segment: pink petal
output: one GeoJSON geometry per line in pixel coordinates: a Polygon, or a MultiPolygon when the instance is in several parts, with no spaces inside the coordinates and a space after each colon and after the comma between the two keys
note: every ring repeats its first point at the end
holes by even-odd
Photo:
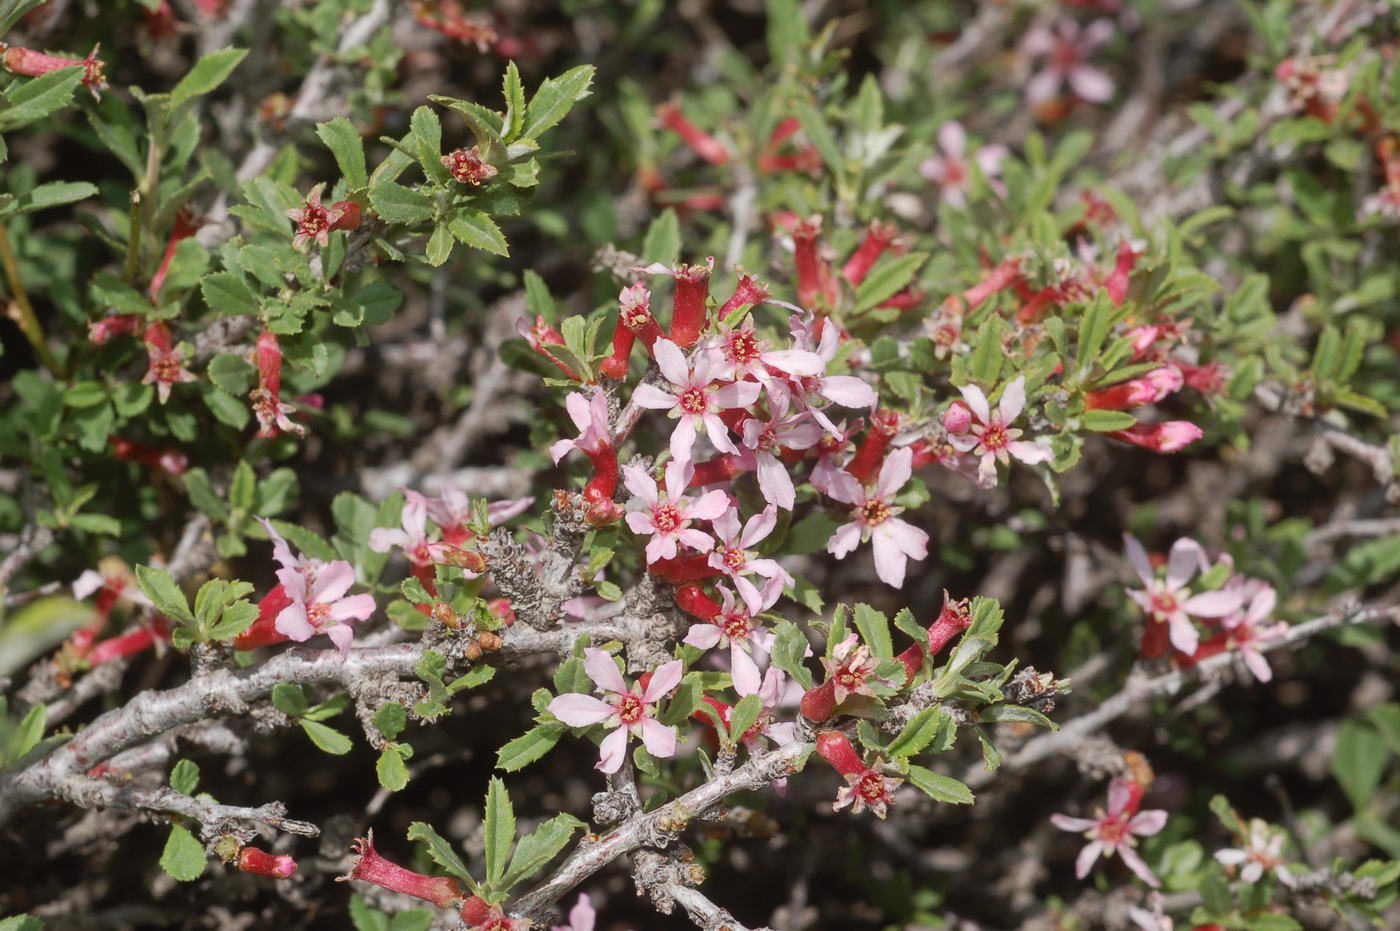
{"type": "Polygon", "coordinates": [[[336,560],[329,563],[317,576],[311,590],[309,601],[331,603],[344,596],[355,580],[355,573],[349,563],[343,560],[336,560]]]}
{"type": "Polygon", "coordinates": [[[105,578],[95,570],[89,569],[83,572],[72,584],[73,597],[78,600],[84,600],[104,586],[105,578]]]}
{"type": "Polygon", "coordinates": [[[966,404],[981,423],[986,424],[990,419],[990,410],[987,399],[981,388],[974,384],[968,384],[959,389],[966,404]]]}
{"type": "Polygon", "coordinates": [[[720,407],[726,409],[747,407],[757,400],[762,390],[762,386],[758,383],[753,381],[740,381],[723,386],[714,392],[714,401],[720,407]]]}
{"type": "Polygon", "coordinates": [[[966,134],[961,124],[955,121],[949,121],[942,124],[937,133],[938,142],[945,155],[953,159],[962,159],[966,149],[966,134]]]}
{"type": "Polygon", "coordinates": [[[628,689],[612,657],[606,651],[595,648],[585,649],[584,669],[592,680],[605,692],[626,693],[628,689]]]}
{"type": "Polygon", "coordinates": [[[714,545],[714,541],[708,534],[693,528],[688,528],[680,531],[676,534],[676,538],[679,542],[699,551],[703,552],[709,549],[714,545]]]}
{"type": "Polygon", "coordinates": [[[277,631],[298,642],[304,642],[313,636],[316,632],[307,619],[306,607],[304,603],[296,602],[286,607],[277,615],[274,624],[277,631]]]}
{"type": "Polygon", "coordinates": [[[1043,103],[1055,97],[1059,90],[1063,80],[1062,72],[1047,67],[1028,80],[1025,87],[1026,98],[1032,105],[1043,103]]]}
{"type": "Polygon", "coordinates": [[[843,469],[831,473],[824,490],[828,496],[838,501],[852,505],[862,504],[866,499],[865,492],[859,481],[843,469]]]}
{"type": "Polygon", "coordinates": [[[1076,877],[1081,880],[1087,876],[1103,849],[1103,844],[1099,841],[1092,841],[1082,849],[1076,860],[1076,877]]]}
{"type": "Polygon", "coordinates": [[[891,541],[908,557],[917,560],[926,559],[929,536],[926,532],[898,518],[890,518],[873,533],[874,538],[883,537],[891,541]]]}
{"type": "Polygon", "coordinates": [[[600,759],[594,768],[606,774],[616,773],[621,767],[625,757],[627,741],[627,732],[625,728],[619,727],[607,736],[600,744],[600,759]]]}
{"type": "Polygon", "coordinates": [[[1025,464],[1032,465],[1053,461],[1053,452],[1047,444],[1041,442],[1019,441],[1013,441],[1008,446],[1008,452],[1017,459],[1025,464]]]}
{"type": "Polygon", "coordinates": [[[338,624],[326,629],[327,634],[339,651],[342,659],[347,656],[354,636],[352,628],[348,625],[338,624]]]}
{"type": "Polygon", "coordinates": [[[758,693],[762,684],[760,673],[757,665],[749,653],[736,644],[731,642],[731,676],[735,690],[741,696],[746,696],[758,693]]]}
{"type": "Polygon", "coordinates": [[[1124,533],[1124,543],[1127,556],[1134,569],[1144,583],[1149,584],[1154,580],[1154,574],[1147,553],[1139,541],[1124,533]]]}
{"type": "Polygon", "coordinates": [[[1082,832],[1090,830],[1096,826],[1097,822],[1091,819],[1077,818],[1057,813],[1051,815],[1050,820],[1053,825],[1062,830],[1073,832],[1082,832]]]}
{"type": "Polygon", "coordinates": [[[675,559],[677,549],[675,538],[669,535],[658,534],[652,538],[645,550],[648,563],[656,562],[663,559],[675,559]]]}
{"type": "Polygon", "coordinates": [[[1138,813],[1128,823],[1129,830],[1134,834],[1141,836],[1151,836],[1161,832],[1167,821],[1167,812],[1163,810],[1146,810],[1138,813]]]}
{"type": "MultiPolygon", "coordinates": [[[[873,408],[878,402],[878,396],[872,387],[856,376],[847,376],[835,375],[823,378],[817,392],[823,397],[841,406],[851,408],[873,408]]],[[[834,331],[830,326],[828,329],[834,331]]]]}
{"type": "Polygon", "coordinates": [[[613,706],[595,697],[578,693],[567,693],[558,696],[551,701],[548,710],[560,720],[573,727],[586,727],[606,720],[615,710],[613,706]]]}
{"type": "Polygon", "coordinates": [[[1168,562],[1167,582],[1169,587],[1173,591],[1182,587],[1199,571],[1205,571],[1207,564],[1205,553],[1197,542],[1189,538],[1183,537],[1174,542],[1170,552],[1168,562]]]}
{"type": "Polygon", "coordinates": [[[877,482],[876,495],[882,499],[889,499],[906,484],[912,475],[913,450],[909,447],[902,447],[889,454],[882,465],[877,482]]]}
{"type": "Polygon", "coordinates": [[[746,524],[740,542],[741,547],[748,548],[767,537],[775,527],[777,522],[776,507],[770,503],[762,512],[750,518],[746,524]]]}
{"type": "Polygon", "coordinates": [[[654,703],[664,697],[679,684],[684,672],[684,665],[681,660],[677,659],[664,664],[654,671],[650,682],[642,696],[643,702],[649,704],[654,703]]]}
{"type": "Polygon", "coordinates": [[[729,436],[728,428],[724,421],[715,414],[705,414],[703,420],[707,435],[715,449],[721,452],[732,454],[739,454],[739,449],[733,443],[729,436]]]}
{"type": "Polygon", "coordinates": [[[821,374],[825,369],[825,362],[820,356],[813,352],[802,350],[779,350],[762,353],[759,359],[764,363],[792,375],[801,376],[811,376],[821,374]]]}
{"type": "Polygon", "coordinates": [[[1125,864],[1140,878],[1149,886],[1156,888],[1160,886],[1160,882],[1155,876],[1136,852],[1130,847],[1123,845],[1117,848],[1125,864]]]}
{"type": "Polygon", "coordinates": [[[682,416],[671,434],[669,447],[675,463],[690,464],[692,452],[697,433],[693,416],[682,416]]]}
{"type": "Polygon", "coordinates": [[[718,645],[721,635],[721,630],[713,624],[707,623],[691,625],[683,642],[702,650],[708,650],[718,645]]]}
{"type": "Polygon", "coordinates": [[[395,547],[407,547],[409,541],[408,536],[403,530],[395,528],[374,528],[368,538],[368,545],[371,550],[378,553],[386,553],[395,547]]]}
{"type": "Polygon", "coordinates": [[[1272,680],[1272,670],[1264,656],[1257,650],[1250,648],[1241,649],[1243,660],[1259,682],[1266,683],[1272,680]]]}
{"type": "Polygon", "coordinates": [[[673,384],[680,388],[689,387],[690,379],[690,372],[682,350],[672,341],[662,338],[657,339],[653,347],[653,354],[661,373],[673,384]]]}
{"type": "Polygon", "coordinates": [[[622,468],[625,487],[634,495],[640,498],[649,506],[653,507],[658,503],[659,495],[656,484],[645,469],[639,466],[627,465],[622,468]]]}
{"type": "Polygon", "coordinates": [[[897,542],[889,534],[880,532],[886,530],[886,525],[881,525],[872,536],[873,552],[877,576],[888,585],[897,588],[902,586],[905,574],[907,558],[897,542]]]}
{"type": "Polygon", "coordinates": [[[1193,596],[1182,603],[1182,608],[1186,613],[1199,617],[1222,617],[1235,611],[1241,606],[1242,598],[1238,591],[1222,590],[1204,593],[1193,596]]]}
{"type": "Polygon", "coordinates": [[[675,460],[666,466],[664,476],[666,493],[669,501],[675,503],[680,501],[693,476],[693,467],[690,462],[682,460],[675,460]]]}
{"type": "Polygon", "coordinates": [[[649,716],[640,721],[641,736],[644,744],[651,755],[657,758],[668,758],[674,756],[677,738],[675,728],[664,725],[649,716]]]}
{"type": "Polygon", "coordinates": [[[727,545],[732,544],[739,535],[740,529],[740,521],[737,509],[727,506],[725,512],[713,519],[712,527],[717,537],[727,545]]]}
{"type": "Polygon", "coordinates": [[[1101,103],[1111,99],[1114,91],[1114,83],[1104,72],[1097,68],[1086,64],[1081,64],[1069,72],[1068,77],[1069,84],[1077,95],[1084,100],[1093,103],[1101,103]]]}
{"type": "Polygon", "coordinates": [[[764,497],[773,502],[776,506],[790,511],[795,505],[795,489],[787,469],[774,455],[762,453],[757,456],[757,479],[764,497]]]}
{"type": "Polygon", "coordinates": [[[691,505],[685,509],[685,516],[690,519],[701,520],[713,520],[723,514],[730,506],[729,497],[724,491],[716,489],[707,492],[691,505]]]}
{"type": "Polygon", "coordinates": [[[642,384],[635,389],[632,395],[632,401],[638,406],[649,409],[669,410],[677,406],[679,400],[677,395],[669,393],[654,385],[648,384],[642,384]]]}
{"type": "Polygon", "coordinates": [[[331,604],[330,618],[336,621],[361,620],[367,620],[376,610],[375,600],[370,593],[362,593],[348,597],[339,599],[331,604]]]}
{"type": "Polygon", "coordinates": [[[852,522],[839,527],[828,542],[827,552],[839,559],[843,558],[856,548],[860,541],[861,531],[858,522],[852,522]]]}
{"type": "Polygon", "coordinates": [[[1199,633],[1186,615],[1180,612],[1176,612],[1167,619],[1169,624],[1169,636],[1172,646],[1179,651],[1188,655],[1194,654],[1199,645],[1199,633]]]}
{"type": "Polygon", "coordinates": [[[1005,386],[998,404],[998,411],[1004,424],[1010,425],[1019,416],[1024,407],[1026,397],[1024,376],[1019,376],[1005,386]]]}

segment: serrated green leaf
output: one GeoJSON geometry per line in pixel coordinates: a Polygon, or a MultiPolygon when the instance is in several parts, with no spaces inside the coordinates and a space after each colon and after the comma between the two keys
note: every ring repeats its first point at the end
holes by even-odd
{"type": "Polygon", "coordinates": [[[951,724],[951,719],[937,707],[929,707],[918,712],[900,732],[885,750],[891,758],[913,756],[923,751],[937,738],[942,730],[951,724]]]}
{"type": "Polygon", "coordinates": [[[407,784],[409,780],[409,773],[399,745],[391,742],[384,747],[379,756],[376,763],[376,774],[381,786],[394,791],[401,791],[407,784]]]}
{"type": "Polygon", "coordinates": [[[508,244],[502,232],[492,219],[483,212],[469,208],[457,208],[448,222],[448,229],[459,240],[470,247],[479,249],[498,256],[507,257],[509,253],[508,244]]]}
{"type": "Polygon", "coordinates": [[[198,785],[200,774],[199,767],[193,761],[186,759],[181,759],[173,767],[170,774],[169,781],[172,789],[179,793],[186,795],[192,795],[198,785]]]}
{"type": "Polygon", "coordinates": [[[248,54],[246,49],[227,48],[218,50],[203,56],[185,76],[181,79],[170,93],[170,102],[172,109],[194,98],[211,92],[221,85],[248,54]]]}
{"type": "Polygon", "coordinates": [[[271,688],[270,699],[275,709],[290,717],[297,718],[304,714],[308,706],[303,686],[292,683],[278,683],[271,688]]]}
{"type": "Polygon", "coordinates": [[[1389,749],[1377,730],[1368,722],[1358,719],[1345,721],[1339,730],[1329,764],[1332,773],[1344,789],[1354,808],[1362,809],[1371,798],[1380,782],[1389,756],[1389,749]]]}
{"type": "Polygon", "coordinates": [[[324,724],[306,719],[302,719],[300,723],[307,735],[318,748],[327,753],[334,755],[342,755],[349,752],[354,744],[348,736],[324,724]]]}
{"type": "Polygon", "coordinates": [[[317,124],[317,135],[332,153],[350,191],[357,191],[367,187],[368,179],[362,138],[354,125],[346,117],[339,117],[331,121],[317,124]]]}
{"type": "Polygon", "coordinates": [[[596,69],[591,65],[580,65],[556,77],[545,80],[530,101],[517,139],[532,140],[561,121],[579,99],[585,95],[596,69]]]}
{"type": "Polygon", "coordinates": [[[877,611],[867,604],[861,603],[854,606],[853,622],[863,641],[870,650],[871,655],[879,659],[887,659],[893,656],[892,640],[888,620],[882,612],[877,611]]]}
{"type": "Polygon", "coordinates": [[[428,263],[433,266],[440,266],[445,263],[450,256],[455,242],[453,235],[447,227],[439,225],[433,231],[426,244],[426,258],[428,263]]]}
{"type": "Polygon", "coordinates": [[[168,572],[146,566],[138,565],[135,570],[140,589],[160,612],[179,622],[190,623],[194,620],[185,595],[168,572]]]}
{"type": "Polygon", "coordinates": [[[536,874],[568,844],[576,830],[585,826],[582,821],[567,813],[561,813],[544,822],[532,833],[520,839],[498,890],[503,891],[536,874]]]}
{"type": "Polygon", "coordinates": [[[484,857],[488,884],[495,888],[503,877],[515,838],[515,819],[509,795],[503,781],[496,777],[491,777],[485,802],[484,826],[484,857]]]}
{"type": "Polygon", "coordinates": [[[957,779],[937,773],[917,765],[910,765],[908,777],[910,783],[937,801],[953,804],[973,804],[975,799],[973,794],[967,786],[957,779]]]}
{"type": "Polygon", "coordinates": [[[895,295],[909,283],[928,258],[927,253],[912,253],[897,255],[887,251],[876,263],[857,289],[852,313],[858,314],[871,309],[895,295]]]}
{"type": "Polygon", "coordinates": [[[506,103],[506,112],[503,127],[504,141],[509,142],[518,137],[523,127],[526,111],[526,105],[523,86],[516,63],[512,59],[508,63],[502,82],[503,97],[506,103]]]}
{"type": "Polygon", "coordinates": [[[430,198],[420,192],[396,183],[387,181],[374,184],[368,189],[371,205],[381,218],[390,223],[417,224],[431,219],[434,215],[433,203],[430,198]]]}
{"type": "Polygon", "coordinates": [[[519,737],[512,739],[498,750],[496,764],[497,768],[507,772],[517,771],[543,757],[557,744],[567,727],[561,723],[547,722],[536,726],[519,737]]]}
{"type": "Polygon", "coordinates": [[[190,882],[200,877],[206,869],[207,861],[204,845],[182,826],[177,824],[172,827],[159,862],[162,869],[170,876],[181,882],[190,882]]]}
{"type": "Polygon", "coordinates": [[[759,695],[751,694],[743,697],[731,710],[729,724],[730,741],[737,745],[748,730],[757,720],[762,710],[762,701],[759,695]]]}
{"type": "Polygon", "coordinates": [[[1056,731],[1059,726],[1043,714],[1027,707],[1011,704],[997,704],[985,708],[978,712],[978,720],[984,723],[988,722],[1003,723],[1027,723],[1045,727],[1056,731]]]}
{"type": "Polygon", "coordinates": [[[440,836],[432,826],[423,822],[412,822],[408,830],[407,839],[414,841],[420,841],[426,844],[429,855],[438,866],[457,878],[470,883],[472,878],[465,864],[455,849],[447,840],[440,836]]]}

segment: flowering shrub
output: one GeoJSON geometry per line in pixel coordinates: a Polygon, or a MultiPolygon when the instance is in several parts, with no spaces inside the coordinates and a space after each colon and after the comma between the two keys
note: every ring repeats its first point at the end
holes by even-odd
{"type": "Polygon", "coordinates": [[[912,2],[811,22],[797,0],[767,0],[757,44],[753,5],[411,3],[347,0],[122,3],[88,22],[55,0],[1,0],[0,259],[7,313],[0,433],[0,823],[23,857],[0,929],[124,922],[295,922],[361,929],[673,927],[787,927],[1174,927],[1276,929],[1397,921],[1400,707],[1394,699],[1400,485],[1394,252],[1400,188],[1400,79],[1376,4],[987,3],[912,2]]]}

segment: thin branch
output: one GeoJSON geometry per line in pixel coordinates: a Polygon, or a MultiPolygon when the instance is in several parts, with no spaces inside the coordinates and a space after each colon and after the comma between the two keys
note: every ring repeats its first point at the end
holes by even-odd
{"type": "MultiPolygon", "coordinates": [[[[704,931],[751,931],[736,920],[729,912],[712,901],[698,889],[678,884],[669,884],[664,887],[664,892],[683,907],[692,921],[704,931]]],[[[759,928],[752,931],[773,931],[768,928],[759,928]]]]}
{"type": "Polygon", "coordinates": [[[320,829],[312,823],[286,818],[285,807],[278,801],[255,808],[222,805],[191,797],[166,787],[148,788],[117,785],[106,780],[80,775],[66,777],[58,786],[59,796],[85,809],[108,809],[113,808],[164,815],[176,815],[198,821],[210,836],[226,833],[235,825],[264,825],[286,832],[309,837],[319,836],[320,829]]]}

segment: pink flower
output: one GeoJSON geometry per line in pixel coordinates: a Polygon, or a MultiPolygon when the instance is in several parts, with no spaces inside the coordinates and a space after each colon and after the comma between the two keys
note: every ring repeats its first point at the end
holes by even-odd
{"type": "Polygon", "coordinates": [[[561,926],[552,926],[551,931],[594,931],[596,919],[596,913],[587,894],[580,894],[578,901],[568,913],[568,924],[561,926]]]}
{"type": "Polygon", "coordinates": [[[1110,432],[1105,435],[1158,452],[1167,453],[1177,452],[1202,437],[1203,433],[1200,427],[1188,421],[1171,421],[1153,424],[1139,423],[1128,429],[1110,432]]]}
{"type": "Polygon", "coordinates": [[[754,451],[758,483],[764,497],[782,509],[791,510],[795,503],[795,489],[787,466],[779,457],[780,449],[807,450],[822,440],[822,430],[817,424],[809,422],[805,413],[787,415],[790,401],[787,393],[775,392],[767,398],[771,416],[766,421],[753,417],[745,419],[742,426],[742,440],[745,447],[754,451]]]}
{"type": "Polygon", "coordinates": [[[645,408],[666,410],[679,421],[671,436],[670,447],[673,458],[680,462],[689,462],[697,433],[703,430],[718,451],[734,454],[739,452],[728,436],[728,429],[718,415],[719,410],[747,407],[758,399],[762,387],[757,382],[736,382],[719,387],[714,381],[724,364],[712,351],[702,350],[695,355],[691,368],[679,346],[669,340],[662,338],[656,340],[653,350],[659,370],[675,389],[671,393],[651,384],[638,385],[633,394],[633,403],[645,408]]]}
{"type": "Polygon", "coordinates": [[[1066,82],[1078,97],[1092,103],[1105,103],[1114,93],[1114,83],[1104,72],[1086,62],[1096,48],[1113,36],[1116,28],[1106,19],[1097,20],[1082,31],[1076,21],[1066,18],[1057,23],[1053,32],[1046,28],[1031,29],[1026,35],[1021,50],[1033,58],[1046,58],[1042,69],[1027,82],[1025,90],[1027,99],[1032,105],[1044,103],[1055,97],[1066,82]]]}
{"type": "Polygon", "coordinates": [[[1260,682],[1269,682],[1272,677],[1271,667],[1256,645],[1280,636],[1290,627],[1286,622],[1265,625],[1265,621],[1272,615],[1277,602],[1277,595],[1274,588],[1261,580],[1249,579],[1236,586],[1228,585],[1226,590],[1238,590],[1242,601],[1241,609],[1224,617],[1221,622],[1227,631],[1229,645],[1239,650],[1246,665],[1260,682]]]}
{"type": "Polygon", "coordinates": [[[1223,865],[1233,867],[1245,864],[1237,876],[1243,883],[1251,885],[1258,882],[1266,872],[1271,872],[1285,885],[1291,888],[1296,883],[1291,873],[1283,864],[1282,853],[1286,838],[1283,831],[1274,829],[1262,819],[1254,818],[1249,821],[1249,833],[1245,848],[1226,848],[1215,853],[1215,859],[1223,865]]]}
{"type": "Polygon", "coordinates": [[[628,733],[639,735],[651,756],[667,759],[675,754],[676,728],[663,725],[654,718],[654,705],[679,683],[683,673],[682,660],[673,660],[656,669],[644,692],[639,685],[628,687],[610,654],[603,650],[589,647],[585,651],[584,668],[597,687],[607,696],[606,700],[578,693],[568,693],[555,697],[548,710],[570,727],[587,727],[601,722],[614,730],[600,744],[600,760],[595,768],[611,775],[623,765],[628,733]]]}
{"type": "MultiPolygon", "coordinates": [[[[953,206],[964,207],[971,179],[966,154],[966,134],[961,124],[955,121],[948,121],[939,128],[937,135],[942,157],[934,156],[924,161],[919,169],[924,178],[939,185],[942,199],[953,206]]],[[[982,173],[997,190],[1002,190],[999,182],[993,180],[1000,170],[1000,164],[1009,152],[1005,146],[989,145],[980,148],[974,157],[982,173]]]]}
{"type": "Polygon", "coordinates": [[[739,512],[732,507],[713,520],[712,527],[719,542],[709,556],[708,564],[731,578],[751,613],[762,611],[763,596],[758,589],[746,576],[754,573],[769,579],[780,579],[787,585],[793,584],[791,576],[773,559],[757,558],[749,548],[768,536],[777,524],[775,505],[770,504],[764,511],[751,517],[740,531],[739,512]]]}
{"type": "MultiPolygon", "coordinates": [[[[456,546],[471,539],[473,535],[467,526],[471,518],[471,498],[460,489],[448,487],[438,498],[423,498],[428,518],[441,528],[445,543],[456,546]]],[[[527,510],[534,503],[534,497],[487,502],[488,521],[491,527],[499,526],[527,510]]]]}
{"type": "Polygon", "coordinates": [[[596,390],[590,399],[577,392],[566,395],[565,403],[568,414],[580,432],[575,440],[562,439],[550,446],[550,453],[556,465],[569,451],[596,452],[611,444],[611,427],[606,394],[601,390],[596,390]]]}
{"type": "Polygon", "coordinates": [[[815,353],[804,349],[774,350],[768,348],[767,343],[756,336],[752,317],[746,317],[742,326],[736,329],[721,326],[718,334],[711,338],[707,348],[719,354],[724,363],[719,370],[720,377],[736,380],[749,376],[766,385],[770,383],[770,367],[788,375],[801,377],[821,374],[825,368],[825,361],[815,353]]]}
{"type": "Polygon", "coordinates": [[[1125,864],[1147,884],[1155,888],[1161,884],[1134,850],[1136,843],[1134,836],[1151,836],[1161,831],[1167,821],[1167,812],[1161,810],[1137,811],[1142,789],[1137,784],[1125,779],[1116,779],[1110,784],[1108,813],[1098,810],[1095,819],[1076,818],[1057,813],[1051,816],[1051,823],[1063,830],[1084,833],[1090,840],[1076,860],[1076,877],[1083,880],[1100,855],[1111,856],[1116,852],[1120,854],[1125,864]]]}
{"type": "Polygon", "coordinates": [[[995,414],[991,411],[985,394],[977,386],[969,384],[960,389],[964,400],[975,418],[967,434],[949,436],[949,441],[956,449],[980,457],[979,483],[990,487],[996,484],[996,463],[1008,464],[1011,456],[1027,464],[1047,463],[1054,457],[1047,443],[1040,441],[1019,441],[1022,430],[1009,427],[1022,413],[1025,402],[1025,377],[1020,375],[1005,386],[995,414]]]}
{"type": "MultiPolygon", "coordinates": [[[[328,208],[321,203],[321,192],[324,187],[323,183],[314,186],[307,195],[303,207],[286,210],[285,215],[298,225],[293,240],[294,248],[300,248],[314,239],[321,248],[328,247],[330,231],[342,228],[341,223],[350,219],[349,202],[339,202],[328,208]]],[[[358,211],[354,221],[358,223],[358,211]]]]}
{"type": "Polygon", "coordinates": [[[757,606],[752,608],[742,602],[737,602],[732,592],[724,586],[717,586],[722,601],[720,611],[710,622],[691,625],[683,642],[702,650],[727,645],[730,649],[731,672],[735,687],[743,695],[759,690],[760,670],[749,652],[752,646],[768,649],[774,635],[755,624],[755,616],[772,607],[783,592],[783,579],[774,577],[763,587],[757,606]]]}
{"type": "Polygon", "coordinates": [[[707,492],[694,502],[682,496],[693,470],[688,462],[672,461],[666,468],[664,497],[651,477],[642,467],[630,465],[623,468],[625,486],[636,497],[628,503],[627,524],[634,533],[653,536],[645,548],[648,563],[675,558],[678,542],[704,552],[714,544],[710,535],[690,527],[695,520],[715,520],[729,508],[728,496],[718,489],[707,492]]]}
{"type": "MultiPolygon", "coordinates": [[[[874,409],[878,402],[876,391],[858,377],[846,375],[814,375],[791,380],[791,384],[798,389],[796,399],[801,407],[811,413],[824,428],[833,435],[839,435],[840,431],[824,413],[811,405],[810,399],[814,395],[844,407],[874,409]]],[[[788,318],[795,348],[816,353],[825,364],[833,360],[840,350],[840,334],[835,325],[829,321],[810,314],[805,318],[794,314],[788,318]]]]}
{"type": "Polygon", "coordinates": [[[353,620],[365,620],[373,614],[376,606],[372,595],[365,593],[347,596],[347,592],[355,580],[354,569],[345,560],[335,560],[327,565],[310,580],[304,572],[286,568],[278,571],[277,576],[292,603],[277,615],[275,626],[277,631],[295,641],[304,642],[319,633],[326,633],[336,645],[343,657],[347,655],[354,634],[348,623],[353,620]]]}
{"type": "MultiPolygon", "coordinates": [[[[779,746],[785,746],[795,740],[795,724],[791,722],[777,722],[773,720],[773,715],[781,701],[786,690],[787,683],[784,672],[775,666],[769,666],[760,684],[757,679],[740,681],[736,676],[734,683],[735,692],[742,698],[752,694],[760,696],[761,708],[757,721],[739,738],[752,751],[761,747],[760,738],[768,738],[779,746]]],[[[774,785],[781,792],[785,785],[785,780],[778,780],[774,785]]]]}
{"type": "Polygon", "coordinates": [[[405,488],[404,493],[407,500],[401,513],[401,528],[376,528],[369,534],[368,545],[376,553],[386,553],[395,547],[401,548],[410,562],[417,566],[429,565],[435,562],[433,550],[434,543],[428,539],[427,524],[427,499],[418,492],[405,488]]]}
{"type": "Polygon", "coordinates": [[[840,560],[866,539],[872,540],[877,576],[886,583],[897,588],[903,584],[907,559],[923,560],[927,554],[928,534],[896,517],[903,509],[889,503],[912,475],[912,450],[905,446],[888,455],[881,468],[875,488],[869,491],[847,472],[837,472],[832,475],[826,494],[853,507],[852,521],[837,529],[828,545],[827,551],[840,560]]]}
{"type": "Polygon", "coordinates": [[[174,348],[170,330],[163,321],[157,321],[146,328],[144,339],[149,356],[148,369],[142,380],[143,384],[155,384],[159,400],[162,405],[167,402],[174,384],[197,381],[197,376],[185,369],[182,355],[174,348]]]}
{"type": "Polygon", "coordinates": [[[321,560],[294,553],[288,543],[269,520],[262,518],[257,518],[273,543],[273,557],[284,569],[298,572],[304,575],[309,581],[328,564],[321,560]]]}
{"type": "Polygon", "coordinates": [[[1239,591],[1223,590],[1208,592],[1186,597],[1186,585],[1195,574],[1208,568],[1205,552],[1198,543],[1188,538],[1178,539],[1173,545],[1168,558],[1168,570],[1164,579],[1157,579],[1145,550],[1135,538],[1125,535],[1125,546],[1130,562],[1144,584],[1144,590],[1130,590],[1126,593],[1147,612],[1152,621],[1168,623],[1172,646],[1186,655],[1194,654],[1199,644],[1199,634],[1191,620],[1191,616],[1214,618],[1223,617],[1238,609],[1243,600],[1239,591]]]}
{"type": "Polygon", "coordinates": [[[861,643],[858,636],[852,633],[836,646],[831,657],[822,657],[820,661],[826,673],[825,681],[832,684],[834,702],[838,705],[851,694],[874,697],[870,683],[879,664],[878,660],[871,656],[867,645],[861,643]]]}

